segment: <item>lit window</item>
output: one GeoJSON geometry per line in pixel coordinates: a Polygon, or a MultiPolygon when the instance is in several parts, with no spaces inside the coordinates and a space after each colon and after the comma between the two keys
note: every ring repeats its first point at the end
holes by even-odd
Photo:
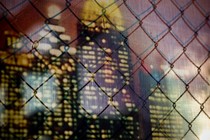
{"type": "Polygon", "coordinates": [[[86,40],[89,41],[90,39],[90,37],[88,36],[86,36],[86,40]]]}
{"type": "Polygon", "coordinates": [[[102,39],[102,43],[106,43],[106,39],[102,39]]]}

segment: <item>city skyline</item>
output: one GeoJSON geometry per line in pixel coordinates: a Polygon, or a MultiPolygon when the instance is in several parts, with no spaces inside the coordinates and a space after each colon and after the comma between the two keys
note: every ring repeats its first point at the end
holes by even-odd
{"type": "MultiPolygon", "coordinates": [[[[76,10],[74,14],[69,15],[62,7],[62,2],[57,2],[53,5],[45,1],[40,11],[44,13],[46,20],[42,23],[42,17],[34,14],[37,19],[33,24],[30,20],[23,30],[18,31],[13,28],[21,29],[15,25],[21,23],[20,19],[25,17],[23,13],[18,14],[19,19],[10,23],[2,18],[2,23],[7,26],[1,28],[1,35],[2,39],[0,44],[5,43],[0,47],[1,61],[1,70],[0,97],[1,103],[0,112],[6,112],[0,115],[2,119],[1,124],[10,127],[16,127],[12,130],[1,128],[5,132],[1,137],[26,137],[26,133],[34,138],[53,139],[57,138],[66,139],[97,139],[123,138],[130,139],[144,139],[175,138],[184,139],[197,137],[203,139],[210,128],[204,125],[209,121],[209,78],[209,55],[208,40],[203,36],[208,36],[205,23],[200,28],[198,35],[194,34],[184,20],[190,16],[185,13],[184,17],[171,19],[171,29],[162,23],[159,27],[150,20],[155,16],[153,12],[144,18],[143,23],[130,25],[131,21],[130,17],[134,11],[125,10],[127,6],[139,7],[131,2],[123,2],[111,0],[105,1],[94,1],[88,0],[80,5],[76,2],[71,3],[77,8],[69,10],[76,10]],[[187,31],[180,35],[183,25],[187,31]],[[10,136],[6,133],[11,132],[15,134],[10,136]],[[79,16],[71,20],[68,17],[79,16]],[[23,109],[14,111],[15,107],[23,109]],[[12,114],[17,114],[13,119],[12,114]],[[33,126],[37,131],[32,131],[33,126]],[[199,126],[199,130],[194,126],[199,126]],[[18,121],[21,125],[17,126],[18,121]]],[[[29,15],[36,12],[23,6],[24,11],[30,11],[29,15]]],[[[158,19],[158,25],[166,19],[158,19]]],[[[161,10],[157,9],[157,13],[161,15],[161,10]]],[[[41,5],[35,2],[36,7],[41,5]]],[[[30,18],[26,14],[25,19],[30,18]]],[[[199,23],[195,22],[193,26],[199,23]]]]}

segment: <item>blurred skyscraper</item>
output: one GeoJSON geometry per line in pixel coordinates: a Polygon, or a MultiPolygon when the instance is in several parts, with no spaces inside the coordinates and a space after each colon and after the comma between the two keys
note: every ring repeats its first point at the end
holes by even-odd
{"type": "Polygon", "coordinates": [[[0,109],[0,138],[3,139],[22,139],[26,137],[28,132],[27,127],[27,121],[25,117],[25,111],[22,106],[24,103],[22,92],[23,88],[22,83],[21,85],[22,80],[23,72],[28,70],[32,65],[32,61],[30,55],[26,54],[22,54],[18,51],[22,46],[22,44],[20,40],[20,34],[17,33],[11,30],[7,30],[5,31],[4,32],[4,37],[5,44],[2,46],[0,46],[0,102],[1,100],[0,109]]]}
{"type": "MultiPolygon", "coordinates": [[[[60,9],[56,5],[52,5],[48,7],[48,18],[42,30],[38,32],[40,40],[34,43],[33,47],[34,47],[33,53],[35,57],[33,64],[33,67],[29,75],[27,75],[26,80],[29,84],[37,90],[36,96],[26,105],[26,110],[32,110],[28,117],[30,121],[29,128],[29,135],[34,138],[38,137],[44,139],[70,139],[73,133],[77,126],[77,115],[76,102],[77,98],[76,65],[74,59],[74,55],[77,50],[69,45],[71,39],[69,35],[65,34],[65,28],[60,25],[60,20],[61,16],[56,14],[60,9]]],[[[25,92],[30,91],[27,87],[25,92]]],[[[29,94],[27,98],[33,95],[29,94]]]]}
{"type": "Polygon", "coordinates": [[[152,69],[151,74],[151,75],[150,75],[145,72],[141,71],[139,74],[140,79],[141,97],[146,101],[145,106],[146,110],[147,108],[147,112],[145,111],[143,115],[144,117],[143,125],[144,124],[147,126],[144,131],[145,132],[144,139],[160,140],[166,140],[170,139],[173,140],[180,139],[184,136],[184,132],[183,123],[184,121],[182,117],[178,114],[174,108],[175,106],[176,105],[172,103],[180,96],[177,95],[176,88],[172,90],[170,84],[175,84],[177,80],[173,79],[168,79],[168,77],[166,77],[163,81],[162,77],[164,76],[163,70],[162,72],[157,70],[152,69]]]}
{"type": "Polygon", "coordinates": [[[87,0],[84,5],[84,8],[81,15],[82,22],[78,24],[78,33],[80,33],[78,41],[77,57],[79,58],[79,62],[77,66],[78,72],[78,101],[80,104],[80,110],[83,115],[81,118],[86,126],[82,128],[83,138],[90,139],[136,139],[140,138],[139,129],[138,114],[136,111],[134,100],[134,94],[132,91],[133,86],[131,76],[131,59],[129,50],[125,43],[123,36],[120,32],[124,31],[122,15],[114,0],[98,1],[99,4],[91,0],[87,0]],[[108,8],[105,8],[109,5],[113,5],[108,8]]]}
{"type": "Polygon", "coordinates": [[[61,15],[55,16],[56,12],[59,12],[59,8],[55,5],[48,6],[48,14],[49,18],[43,28],[37,32],[39,40],[34,42],[34,43],[31,47],[30,42],[27,38],[23,38],[20,34],[10,30],[4,31],[5,43],[1,46],[0,55],[1,62],[0,73],[0,89],[1,93],[0,98],[1,102],[0,111],[1,125],[0,130],[1,131],[0,138],[7,139],[49,139],[70,139],[77,125],[76,119],[77,115],[76,101],[77,101],[76,65],[73,57],[76,52],[76,49],[69,46],[70,40],[70,36],[65,34],[65,28],[59,25],[61,15]],[[26,53],[27,47],[32,49],[31,51],[26,53]]]}

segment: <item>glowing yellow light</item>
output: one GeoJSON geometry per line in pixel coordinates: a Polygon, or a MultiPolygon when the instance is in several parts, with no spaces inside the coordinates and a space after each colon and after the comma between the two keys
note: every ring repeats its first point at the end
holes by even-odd
{"type": "Polygon", "coordinates": [[[124,24],[121,12],[120,11],[117,4],[116,5],[114,0],[101,0],[97,1],[97,3],[93,0],[86,0],[85,5],[84,3],[84,8],[81,16],[82,18],[83,23],[88,26],[92,24],[97,18],[96,24],[104,28],[110,28],[110,25],[108,20],[109,19],[111,22],[112,23],[115,25],[116,29],[120,30],[124,30],[123,26],[124,24]],[[87,24],[87,21],[94,21],[92,22],[88,22],[87,24]],[[101,16],[102,17],[98,19],[99,16],[101,16]],[[108,19],[106,18],[108,17],[108,19]]]}
{"type": "Polygon", "coordinates": [[[59,14],[60,8],[59,7],[55,5],[52,5],[48,7],[48,16],[51,17],[55,16],[55,15],[57,16],[53,18],[57,19],[60,19],[61,18],[60,14],[56,15],[58,12],[59,14]]]}
{"type": "Polygon", "coordinates": [[[201,135],[200,140],[210,140],[210,130],[204,130],[202,134],[201,135]]]}
{"type": "Polygon", "coordinates": [[[89,35],[88,37],[87,35],[86,40],[89,41],[90,39],[89,35]]]}
{"type": "Polygon", "coordinates": [[[93,117],[93,119],[97,119],[97,115],[94,114],[93,117]]]}

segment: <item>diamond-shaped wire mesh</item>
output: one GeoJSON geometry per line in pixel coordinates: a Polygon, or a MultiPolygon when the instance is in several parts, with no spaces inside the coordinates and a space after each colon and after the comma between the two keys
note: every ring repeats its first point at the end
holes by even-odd
{"type": "Polygon", "coordinates": [[[0,101],[0,139],[10,140],[27,139],[47,140],[88,139],[103,139],[176,140],[180,139],[185,140],[193,139],[204,140],[210,139],[210,63],[209,59],[210,49],[210,22],[209,18],[210,12],[210,2],[206,0],[111,0],[61,0],[57,1],[51,0],[47,1],[37,0],[18,0],[14,1],[0,0],[0,7],[0,101]]]}

